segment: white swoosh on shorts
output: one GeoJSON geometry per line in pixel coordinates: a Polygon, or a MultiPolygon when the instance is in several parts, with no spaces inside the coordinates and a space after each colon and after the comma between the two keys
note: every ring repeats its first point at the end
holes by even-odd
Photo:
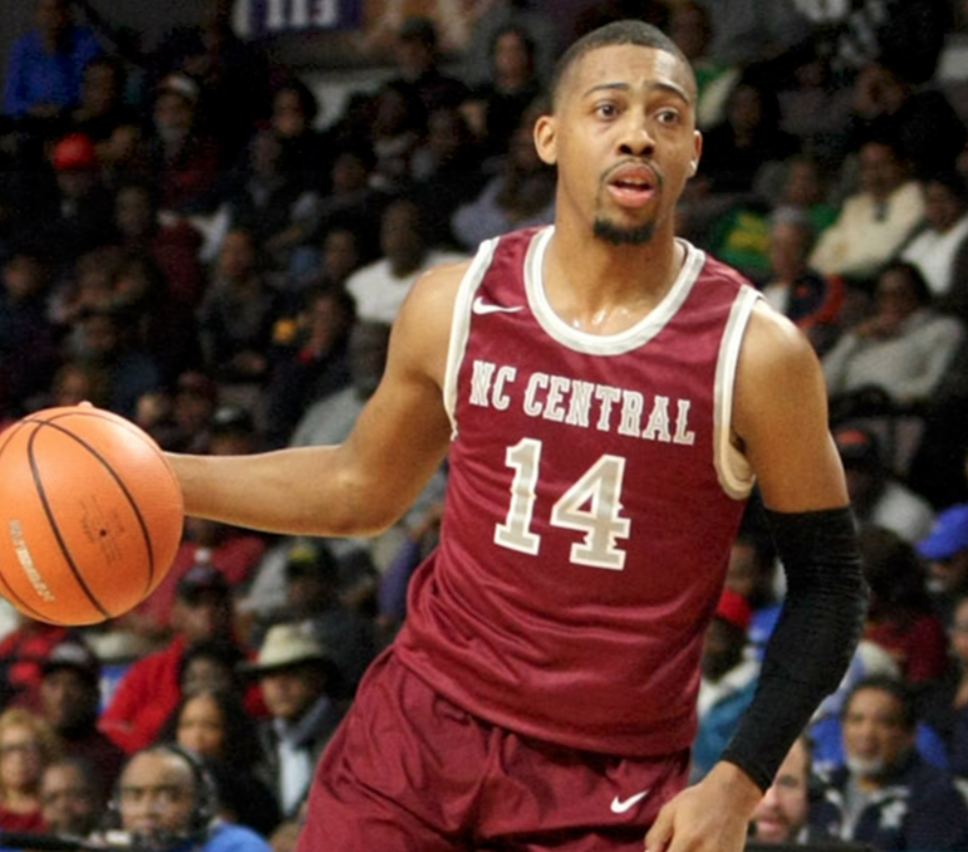
{"type": "Polygon", "coordinates": [[[522,306],[511,307],[492,304],[485,302],[482,297],[478,296],[474,301],[472,305],[473,314],[482,315],[501,312],[506,313],[513,313],[522,310],[522,306]]]}
{"type": "Polygon", "coordinates": [[[628,798],[623,800],[616,796],[611,803],[610,808],[613,813],[620,814],[625,813],[648,796],[652,788],[649,788],[628,798]]]}

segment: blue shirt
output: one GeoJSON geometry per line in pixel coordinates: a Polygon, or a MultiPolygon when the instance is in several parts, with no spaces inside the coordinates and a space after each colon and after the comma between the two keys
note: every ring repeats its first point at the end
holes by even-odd
{"type": "Polygon", "coordinates": [[[87,65],[102,52],[94,32],[86,28],[71,27],[65,38],[66,47],[52,56],[46,52],[38,31],[33,31],[21,37],[14,43],[8,65],[3,97],[3,114],[16,117],[24,117],[32,107],[44,104],[52,104],[62,107],[71,107],[79,101],[83,72],[87,65]]]}
{"type": "Polygon", "coordinates": [[[202,848],[200,852],[271,852],[271,848],[263,838],[255,832],[248,828],[240,825],[221,823],[214,828],[210,838],[202,848]]]}

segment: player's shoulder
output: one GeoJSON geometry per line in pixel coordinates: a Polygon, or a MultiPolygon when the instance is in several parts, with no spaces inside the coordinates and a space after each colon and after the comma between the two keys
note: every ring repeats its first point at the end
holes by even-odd
{"type": "Polygon", "coordinates": [[[449,317],[455,302],[460,285],[466,275],[472,261],[468,258],[459,258],[455,256],[432,266],[422,273],[415,282],[404,305],[405,311],[411,314],[429,311],[436,313],[441,312],[449,317]]]}
{"type": "Polygon", "coordinates": [[[750,376],[755,377],[757,384],[764,383],[767,388],[772,380],[797,374],[804,376],[819,369],[819,362],[814,349],[804,334],[794,323],[760,298],[752,307],[741,353],[740,370],[750,376]]]}

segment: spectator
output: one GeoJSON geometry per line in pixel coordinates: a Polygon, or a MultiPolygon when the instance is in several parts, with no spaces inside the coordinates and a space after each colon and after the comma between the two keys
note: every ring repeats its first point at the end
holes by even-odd
{"type": "Polygon", "coordinates": [[[185,689],[183,697],[159,737],[160,742],[172,742],[204,759],[214,778],[219,796],[221,816],[227,821],[247,826],[263,836],[267,836],[279,823],[279,810],[273,794],[252,772],[262,755],[255,724],[247,713],[238,692],[202,688],[193,690],[185,689]]]}
{"type": "Polygon", "coordinates": [[[43,665],[43,677],[40,688],[42,715],[62,741],[65,755],[83,760],[95,770],[105,788],[110,787],[117,778],[124,760],[124,752],[96,728],[101,700],[100,682],[101,668],[99,660],[84,642],[72,639],[61,643],[53,648],[43,665]]]}
{"type": "Polygon", "coordinates": [[[149,356],[158,367],[165,385],[191,366],[198,363],[200,356],[196,324],[190,307],[171,298],[164,274],[149,254],[134,254],[123,260],[112,278],[111,301],[113,308],[126,320],[133,347],[149,356]]]}
{"type": "Polygon", "coordinates": [[[40,798],[40,780],[45,766],[60,756],[61,746],[56,735],[47,723],[29,711],[21,708],[11,708],[0,714],[0,831],[38,831],[44,828],[40,798]]]}
{"type": "Polygon", "coordinates": [[[879,268],[892,257],[919,224],[924,214],[924,204],[919,185],[911,176],[910,163],[903,158],[897,143],[886,140],[870,140],[859,151],[860,190],[846,199],[835,223],[823,233],[810,258],[810,264],[826,275],[841,275],[867,284],[876,275],[879,268]]]}
{"type": "Polygon", "coordinates": [[[283,273],[289,269],[291,254],[307,237],[317,217],[319,198],[317,190],[307,186],[298,171],[287,169],[283,158],[285,150],[283,143],[270,128],[256,131],[247,147],[245,160],[222,193],[224,200],[219,212],[226,220],[228,229],[246,231],[251,234],[259,251],[265,255],[277,272],[283,273]]]}
{"type": "Polygon", "coordinates": [[[153,742],[180,699],[179,673],[182,661],[189,645],[200,640],[218,638],[232,640],[231,593],[223,574],[211,566],[197,566],[180,580],[172,616],[173,639],[161,650],[135,662],[123,676],[112,699],[100,717],[100,729],[129,754],[153,742]]]}
{"type": "Polygon", "coordinates": [[[264,759],[260,774],[275,793],[284,817],[292,816],[303,802],[309,789],[316,761],[340,720],[345,709],[334,698],[338,673],[327,651],[305,628],[295,624],[277,624],[268,631],[256,659],[246,670],[258,679],[270,718],[260,724],[259,732],[264,751],[264,759]]]}
{"type": "Polygon", "coordinates": [[[811,745],[807,736],[801,736],[795,742],[777,771],[772,784],[752,814],[751,835],[755,843],[770,845],[791,845],[823,840],[811,835],[807,822],[810,805],[811,791],[815,784],[812,778],[811,745]]]}
{"type": "Polygon", "coordinates": [[[257,44],[244,42],[234,32],[232,26],[233,0],[202,0],[192,6],[200,12],[198,26],[171,28],[150,58],[150,84],[172,74],[186,74],[197,82],[203,109],[202,118],[204,131],[213,135],[229,162],[233,161],[247,141],[256,124],[270,116],[270,70],[265,56],[257,44]]]}
{"type": "Polygon", "coordinates": [[[386,208],[381,221],[381,247],[384,255],[381,259],[358,270],[349,277],[345,287],[356,302],[357,314],[363,321],[392,323],[411,287],[418,277],[429,268],[448,262],[457,262],[462,256],[432,247],[418,207],[411,201],[402,198],[386,208]]]}
{"type": "Polygon", "coordinates": [[[55,760],[46,767],[41,778],[40,789],[41,810],[46,832],[62,836],[86,837],[96,829],[107,803],[105,780],[93,766],[81,758],[68,757],[55,760]]]}
{"type": "Polygon", "coordinates": [[[284,171],[294,177],[299,185],[322,194],[329,190],[333,155],[330,139],[313,128],[320,107],[316,97],[305,83],[295,77],[289,77],[276,88],[273,97],[270,127],[282,146],[282,163],[284,171]]]}
{"type": "Polygon", "coordinates": [[[147,352],[137,347],[130,328],[126,325],[123,313],[112,307],[100,307],[83,310],[73,324],[70,336],[66,342],[66,356],[101,368],[109,376],[109,410],[131,419],[135,416],[138,399],[144,394],[154,390],[162,383],[162,373],[159,365],[147,352]]]}
{"type": "Polygon", "coordinates": [[[714,616],[708,627],[702,652],[702,676],[697,707],[699,726],[693,749],[693,766],[691,776],[695,780],[701,779],[717,762],[736,728],[742,715],[752,700],[760,670],[759,661],[746,657],[747,637],[752,615],[749,604],[743,596],[729,589],[724,589],[714,616]]]}
{"type": "Polygon", "coordinates": [[[852,123],[844,137],[848,151],[856,146],[857,140],[877,135],[896,139],[901,155],[911,163],[915,175],[921,178],[941,168],[952,168],[956,157],[968,140],[968,129],[941,91],[918,86],[899,68],[886,65],[876,58],[861,69],[854,84],[854,106],[852,123]]]}
{"type": "Polygon", "coordinates": [[[960,596],[968,593],[968,504],[957,504],[939,513],[929,534],[917,542],[916,549],[921,558],[927,562],[930,587],[935,599],[936,606],[947,626],[951,624],[954,601],[960,596]]]}
{"type": "Polygon", "coordinates": [[[491,69],[487,79],[473,88],[460,110],[469,117],[473,128],[481,140],[484,153],[492,157],[506,155],[515,129],[519,126],[526,109],[542,91],[535,63],[535,44],[526,31],[511,24],[493,33],[489,56],[491,69]]]}
{"type": "Polygon", "coordinates": [[[366,401],[375,391],[384,370],[389,341],[390,327],[387,323],[369,322],[358,322],[351,331],[348,346],[351,383],[349,387],[323,398],[309,407],[300,419],[289,442],[289,446],[302,446],[337,443],[347,437],[366,401]]]}
{"type": "Polygon", "coordinates": [[[953,312],[964,321],[968,321],[968,226],[968,184],[958,171],[952,170],[935,172],[924,181],[925,224],[900,252],[900,259],[915,265],[924,277],[940,307],[953,312]]]}
{"type": "MultiPolygon", "coordinates": [[[[340,687],[350,696],[375,656],[375,646],[372,625],[340,599],[340,587],[356,587],[362,578],[341,576],[342,571],[355,566],[359,560],[338,560],[326,542],[297,544],[291,548],[285,570],[285,585],[286,603],[274,620],[300,623],[326,649],[340,676],[340,687]]],[[[337,694],[335,684],[330,692],[337,694]]]]}
{"type": "Polygon", "coordinates": [[[436,26],[430,18],[410,17],[403,22],[397,34],[394,57],[398,75],[396,79],[412,89],[423,106],[424,113],[428,114],[438,108],[458,105],[466,99],[467,89],[461,82],[443,73],[439,65],[438,40],[436,26]]]}
{"type": "Polygon", "coordinates": [[[207,374],[197,370],[187,370],[180,375],[176,381],[172,403],[172,428],[165,444],[166,448],[177,449],[186,452],[207,452],[214,415],[218,407],[219,397],[219,387],[207,374]]]}
{"type": "Polygon", "coordinates": [[[80,133],[72,133],[59,140],[53,148],[52,163],[56,178],[57,194],[39,227],[39,233],[52,258],[64,267],[73,263],[83,254],[113,241],[113,199],[103,181],[99,162],[94,144],[90,138],[80,133]]]}
{"type": "Polygon", "coordinates": [[[18,252],[3,265],[0,275],[0,371],[4,388],[3,394],[5,413],[9,416],[19,416],[25,413],[28,400],[46,389],[58,365],[56,332],[47,317],[48,283],[48,268],[40,257],[28,252],[18,252]]]}
{"type": "Polygon", "coordinates": [[[438,244],[457,245],[456,240],[450,230],[451,219],[457,207],[470,201],[480,193],[486,181],[485,166],[481,165],[482,152],[461,111],[455,107],[435,110],[428,118],[428,132],[425,142],[415,153],[413,163],[414,183],[409,194],[419,207],[429,233],[434,234],[438,244]]]}
{"type": "Polygon", "coordinates": [[[119,243],[126,253],[151,257],[164,274],[167,293],[175,304],[194,308],[200,302],[204,284],[204,273],[198,258],[202,243],[201,234],[184,220],[160,216],[157,205],[157,194],[149,184],[133,182],[120,186],[115,197],[114,224],[119,243]]]}
{"type": "Polygon", "coordinates": [[[137,128],[141,122],[135,110],[125,103],[126,75],[124,65],[117,57],[101,56],[91,61],[84,69],[79,105],[70,115],[69,126],[71,131],[83,134],[92,140],[98,153],[99,162],[101,146],[110,147],[111,138],[121,128],[137,128]]]}
{"type": "Polygon", "coordinates": [[[770,232],[770,262],[771,276],[763,289],[764,296],[771,305],[790,319],[806,334],[817,351],[823,354],[833,341],[837,332],[836,325],[846,300],[845,288],[839,279],[824,276],[809,267],[808,260],[815,239],[813,227],[808,216],[804,211],[791,207],[783,207],[774,212],[770,232]]]}
{"type": "MultiPolygon", "coordinates": [[[[224,524],[196,518],[186,518],[184,537],[166,576],[150,596],[135,610],[136,624],[131,624],[137,631],[150,638],[166,637],[176,623],[180,584],[192,571],[200,566],[217,571],[230,589],[238,588],[249,580],[266,548],[266,542],[263,536],[224,524]]],[[[209,444],[225,427],[213,422],[209,444]]]]}
{"type": "Polygon", "coordinates": [[[822,359],[831,400],[832,418],[836,420],[864,414],[864,398],[870,396],[869,391],[884,399],[884,411],[872,413],[890,413],[891,408],[909,407],[929,400],[965,337],[964,327],[956,318],[942,315],[933,308],[930,290],[916,268],[904,262],[893,262],[878,276],[875,293],[875,309],[873,315],[847,330],[822,359]]]}
{"type": "Polygon", "coordinates": [[[697,176],[706,183],[709,192],[718,195],[736,196],[753,192],[758,177],[766,164],[773,164],[795,154],[799,147],[795,138],[779,130],[780,114],[776,94],[764,84],[748,76],[739,80],[727,99],[725,121],[707,130],[703,156],[697,176]]]}
{"type": "Polygon", "coordinates": [[[709,54],[714,36],[709,11],[700,3],[686,0],[675,4],[671,12],[669,35],[690,61],[696,75],[697,86],[696,115],[697,126],[704,131],[720,123],[725,117],[725,105],[730,92],[734,87],[739,74],[739,68],[716,61],[709,54]]]}
{"type": "Polygon", "coordinates": [[[264,397],[266,414],[268,443],[274,447],[284,446],[288,441],[299,419],[311,404],[345,387],[350,381],[347,348],[355,311],[352,299],[340,288],[316,290],[307,296],[305,309],[295,322],[294,340],[276,358],[264,397]]]}
{"type": "Polygon", "coordinates": [[[913,544],[927,535],[934,521],[934,511],[926,501],[906,487],[891,471],[883,456],[880,440],[872,429],[846,422],[834,429],[834,439],[844,467],[850,497],[856,520],[861,527],[873,526],[890,530],[904,540],[913,544]]]}
{"type": "Polygon", "coordinates": [[[186,842],[199,852],[269,852],[269,847],[255,832],[243,826],[226,823],[219,818],[219,803],[215,783],[210,772],[199,758],[176,745],[155,745],[138,752],[131,757],[123,770],[115,795],[114,818],[118,824],[113,826],[131,834],[136,847],[162,852],[174,852],[185,848],[186,842]]]}
{"type": "Polygon", "coordinates": [[[914,749],[916,722],[914,701],[902,681],[885,678],[872,678],[858,683],[846,701],[843,716],[843,739],[847,761],[845,766],[828,774],[823,781],[824,794],[811,809],[809,820],[811,825],[841,840],[868,843],[885,852],[905,850],[960,850],[968,843],[968,807],[947,773],[927,764],[914,749]]]}
{"type": "Polygon", "coordinates": [[[227,235],[220,251],[214,277],[200,307],[198,317],[200,339],[206,368],[219,381],[232,383],[243,382],[261,382],[266,378],[267,360],[265,356],[277,310],[277,300],[263,276],[259,266],[259,254],[253,235],[247,231],[236,228],[227,235]]]}
{"type": "Polygon", "coordinates": [[[214,139],[204,131],[198,110],[200,91],[197,83],[186,74],[173,74],[162,79],[155,94],[153,109],[153,134],[145,142],[149,167],[157,182],[161,209],[177,215],[185,215],[202,212],[213,207],[213,192],[222,162],[222,153],[214,139]]]}
{"type": "Polygon", "coordinates": [[[781,56],[793,46],[809,36],[809,26],[798,4],[787,0],[705,0],[704,5],[710,16],[714,38],[710,53],[715,60],[724,64],[746,66],[781,56]]]}
{"type": "Polygon", "coordinates": [[[469,251],[481,241],[503,234],[513,229],[548,224],[552,220],[555,201],[555,171],[540,159],[533,144],[531,123],[532,115],[529,109],[521,126],[514,131],[508,154],[500,171],[473,200],[456,208],[451,221],[451,229],[459,244],[469,251]]]}
{"type": "Polygon", "coordinates": [[[898,665],[902,677],[908,684],[921,688],[942,678],[948,665],[948,643],[944,627],[933,609],[927,590],[925,573],[911,544],[888,530],[876,527],[867,527],[859,532],[861,560],[870,589],[870,602],[864,637],[889,653],[898,665]]]}
{"type": "Polygon", "coordinates": [[[475,22],[463,57],[464,67],[463,78],[472,88],[489,80],[493,72],[493,47],[496,34],[508,28],[514,28],[522,32],[533,44],[533,61],[539,81],[546,82],[550,77],[560,48],[561,32],[555,19],[531,0],[496,0],[475,22]]]}
{"type": "Polygon", "coordinates": [[[71,635],[67,627],[49,624],[32,619],[18,612],[16,616],[18,625],[0,641],[0,660],[2,676],[0,687],[0,696],[6,706],[20,706],[36,712],[40,707],[40,686],[42,679],[42,665],[49,655],[51,650],[71,635]]]}
{"type": "Polygon", "coordinates": [[[17,40],[12,48],[6,73],[3,100],[3,113],[8,116],[41,120],[56,119],[79,102],[83,71],[102,51],[93,32],[72,23],[70,0],[35,0],[35,29],[17,40]]]}
{"type": "Polygon", "coordinates": [[[408,84],[398,81],[391,81],[383,86],[374,96],[372,123],[369,129],[369,137],[375,156],[375,165],[370,178],[372,188],[391,194],[397,194],[406,190],[412,180],[413,157],[425,135],[427,114],[424,106],[418,96],[408,84]]]}

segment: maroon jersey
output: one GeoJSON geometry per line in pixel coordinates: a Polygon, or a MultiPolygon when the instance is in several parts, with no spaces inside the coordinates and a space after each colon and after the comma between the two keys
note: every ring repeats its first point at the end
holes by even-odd
{"type": "Polygon", "coordinates": [[[514,233],[483,244],[461,285],[454,312],[444,399],[454,427],[449,485],[440,547],[413,577],[407,622],[396,644],[401,661],[442,694],[478,717],[522,734],[584,750],[621,755],[658,755],[689,747],[694,737],[700,654],[705,630],[720,595],[731,546],[753,480],[748,466],[729,441],[733,384],[741,342],[757,293],[738,274],[687,244],[684,267],[665,299],[636,326],[610,337],[584,333],[559,319],[546,300],[542,261],[554,229],[514,233]]]}

